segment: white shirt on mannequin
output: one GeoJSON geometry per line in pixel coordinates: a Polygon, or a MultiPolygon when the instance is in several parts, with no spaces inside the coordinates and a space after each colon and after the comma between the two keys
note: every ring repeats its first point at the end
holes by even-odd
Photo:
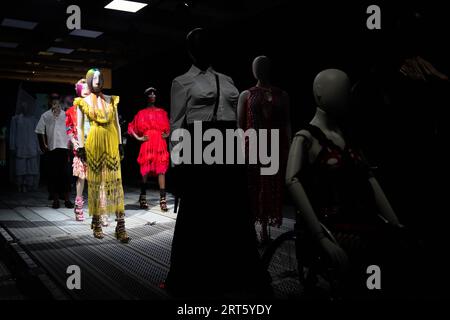
{"type": "Polygon", "coordinates": [[[62,109],[58,116],[59,117],[55,117],[51,109],[42,114],[38,123],[35,130],[35,133],[40,134],[46,134],[48,146],[49,150],[51,151],[57,148],[68,149],[68,144],[69,138],[66,132],[66,126],[65,121],[66,115],[62,109]]]}
{"type": "Polygon", "coordinates": [[[171,132],[181,127],[186,116],[186,121],[189,125],[195,121],[211,121],[213,116],[216,99],[217,91],[215,74],[219,75],[220,92],[220,96],[217,114],[217,120],[222,121],[236,121],[236,112],[239,93],[231,78],[223,74],[217,72],[211,67],[204,72],[193,64],[189,71],[173,80],[171,91],[171,103],[170,118],[171,132]]]}

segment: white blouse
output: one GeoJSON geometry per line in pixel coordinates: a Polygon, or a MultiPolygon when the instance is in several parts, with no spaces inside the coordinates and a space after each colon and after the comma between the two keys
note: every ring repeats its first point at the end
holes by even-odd
{"type": "Polygon", "coordinates": [[[186,123],[190,124],[196,121],[212,121],[216,99],[217,91],[215,74],[219,75],[220,96],[217,114],[217,120],[222,121],[236,121],[236,112],[239,93],[231,78],[223,74],[214,71],[211,67],[204,71],[193,65],[188,72],[174,79],[172,84],[171,93],[171,101],[170,118],[171,132],[181,127],[186,117],[186,123]]]}

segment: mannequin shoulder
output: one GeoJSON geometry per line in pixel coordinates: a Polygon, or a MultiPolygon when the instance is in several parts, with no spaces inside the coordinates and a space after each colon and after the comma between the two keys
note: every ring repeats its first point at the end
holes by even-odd
{"type": "Polygon", "coordinates": [[[294,137],[294,141],[295,140],[301,143],[305,143],[308,145],[309,145],[313,142],[314,138],[311,133],[307,130],[305,129],[303,129],[295,133],[294,137]]]}
{"type": "Polygon", "coordinates": [[[245,90],[241,92],[239,98],[242,99],[247,99],[250,95],[251,94],[250,90],[245,90]]]}
{"type": "Polygon", "coordinates": [[[105,95],[104,98],[105,96],[105,101],[108,103],[112,103],[116,108],[117,106],[118,105],[120,101],[120,97],[118,96],[113,95],[109,96],[105,95]]]}
{"type": "Polygon", "coordinates": [[[172,84],[173,87],[180,87],[187,86],[194,81],[192,75],[188,74],[190,73],[185,73],[185,74],[178,76],[177,77],[173,79],[172,84]]]}
{"type": "Polygon", "coordinates": [[[233,79],[229,76],[222,73],[216,72],[216,73],[219,77],[219,79],[221,79],[225,81],[233,84],[234,86],[234,82],[233,79]]]}
{"type": "Polygon", "coordinates": [[[162,107],[158,107],[158,110],[161,114],[166,115],[169,113],[162,107]]]}

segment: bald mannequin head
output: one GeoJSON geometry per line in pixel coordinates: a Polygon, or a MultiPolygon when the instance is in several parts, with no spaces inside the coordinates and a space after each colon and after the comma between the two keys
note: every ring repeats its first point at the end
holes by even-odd
{"type": "Polygon", "coordinates": [[[313,89],[314,96],[318,107],[332,116],[339,117],[347,113],[350,97],[351,84],[347,74],[340,70],[336,69],[328,69],[319,73],[314,80],[313,89]]]}
{"type": "Polygon", "coordinates": [[[253,74],[255,78],[256,79],[262,82],[268,82],[270,78],[270,70],[271,66],[270,59],[266,56],[259,56],[254,59],[252,66],[253,74]]]}

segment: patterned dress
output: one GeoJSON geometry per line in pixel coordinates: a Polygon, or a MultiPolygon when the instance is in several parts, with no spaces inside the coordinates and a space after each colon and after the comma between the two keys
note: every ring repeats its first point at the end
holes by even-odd
{"type": "Polygon", "coordinates": [[[119,96],[106,97],[101,95],[100,105],[93,106],[92,102],[96,99],[96,95],[92,94],[86,99],[92,103],[88,103],[82,98],[76,98],[74,102],[88,118],[90,122],[90,130],[85,142],[85,146],[88,168],[87,172],[88,188],[88,203],[89,215],[97,216],[107,214],[109,215],[124,212],[124,196],[122,183],[120,162],[118,129],[116,123],[117,106],[119,102],[119,96]]]}
{"type": "Polygon", "coordinates": [[[129,123],[128,132],[130,134],[134,133],[139,136],[147,136],[149,139],[141,144],[140,151],[137,161],[140,166],[140,171],[142,176],[148,175],[155,176],[161,174],[165,174],[169,165],[169,156],[166,139],[162,138],[162,133],[168,134],[170,130],[170,126],[168,116],[166,111],[160,108],[154,107],[149,107],[138,112],[131,123],[129,123]]]}
{"type": "MultiPolygon", "coordinates": [[[[72,135],[76,139],[78,138],[77,133],[77,110],[76,105],[74,105],[67,110],[66,111],[66,131],[68,135],[72,135]]],[[[86,179],[87,175],[87,164],[82,161],[77,155],[74,148],[74,157],[72,166],[73,170],[73,176],[78,177],[82,179],[86,179]]],[[[90,127],[88,118],[85,116],[84,123],[84,134],[86,139],[89,132],[90,127]]]]}
{"type": "MultiPolygon", "coordinates": [[[[268,88],[254,87],[249,89],[250,94],[245,106],[246,114],[245,125],[244,130],[251,129],[278,129],[280,138],[279,145],[279,162],[280,166],[278,172],[274,175],[261,175],[261,164],[249,165],[248,170],[248,175],[249,195],[251,203],[251,207],[256,221],[262,223],[266,223],[271,226],[280,226],[282,222],[282,214],[284,191],[284,179],[289,148],[287,128],[287,111],[282,102],[283,90],[274,87],[268,88]]],[[[246,159],[249,159],[249,144],[247,139],[246,144],[246,159]]],[[[270,131],[268,131],[268,145],[271,146],[270,139],[270,131]]],[[[270,147],[268,153],[270,156],[270,147]]]]}

